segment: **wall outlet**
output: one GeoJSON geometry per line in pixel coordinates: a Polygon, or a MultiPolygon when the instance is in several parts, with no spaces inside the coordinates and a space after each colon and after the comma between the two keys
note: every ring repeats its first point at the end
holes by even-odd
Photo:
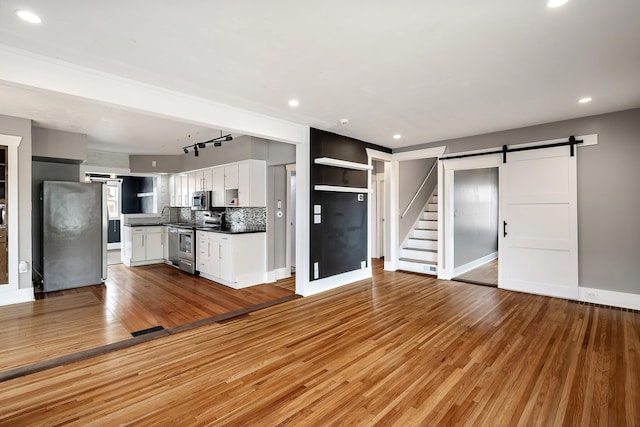
{"type": "Polygon", "coordinates": [[[361,269],[365,269],[367,266],[367,265],[366,261],[361,261],[361,269]]]}
{"type": "Polygon", "coordinates": [[[314,270],[314,279],[318,279],[319,277],[319,263],[317,262],[315,262],[313,266],[314,270]]]}
{"type": "Polygon", "coordinates": [[[598,297],[598,293],[594,291],[586,291],[585,293],[585,297],[593,299],[597,299],[598,297]]]}

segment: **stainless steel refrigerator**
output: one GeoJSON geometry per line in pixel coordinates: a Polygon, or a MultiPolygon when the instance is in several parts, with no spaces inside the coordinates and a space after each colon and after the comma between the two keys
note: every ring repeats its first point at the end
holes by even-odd
{"type": "Polygon", "coordinates": [[[106,192],[102,183],[88,183],[53,181],[44,181],[42,185],[42,221],[43,291],[48,292],[102,283],[107,277],[107,221],[106,192]]]}

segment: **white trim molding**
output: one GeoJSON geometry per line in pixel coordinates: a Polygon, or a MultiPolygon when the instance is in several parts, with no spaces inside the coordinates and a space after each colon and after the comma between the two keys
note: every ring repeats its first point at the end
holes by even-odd
{"type": "Polygon", "coordinates": [[[297,293],[303,296],[308,296],[323,292],[346,285],[350,284],[357,281],[369,279],[372,277],[372,270],[369,262],[367,267],[362,269],[352,271],[309,282],[304,291],[300,292],[296,286],[296,293],[297,293]]]}
{"type": "Polygon", "coordinates": [[[583,287],[579,287],[579,301],[584,302],[599,304],[623,308],[629,309],[640,310],[640,294],[633,294],[607,290],[583,287]]]}
{"type": "Polygon", "coordinates": [[[0,134],[0,145],[8,146],[7,155],[8,178],[7,195],[7,214],[10,219],[8,223],[8,283],[4,284],[0,284],[0,305],[6,305],[30,301],[34,301],[34,293],[32,287],[19,289],[19,275],[29,273],[30,275],[31,269],[29,263],[25,261],[27,269],[23,273],[19,273],[20,256],[19,253],[19,226],[21,218],[18,210],[20,195],[18,189],[18,149],[22,140],[20,136],[0,134]]]}

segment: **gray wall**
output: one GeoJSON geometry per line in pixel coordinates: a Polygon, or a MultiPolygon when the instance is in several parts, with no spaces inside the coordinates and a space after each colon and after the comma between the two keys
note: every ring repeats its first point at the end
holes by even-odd
{"type": "MultiPolygon", "coordinates": [[[[427,174],[437,159],[416,159],[399,162],[399,210],[398,215],[402,214],[409,204],[412,198],[422,183],[427,174]]],[[[399,239],[401,243],[411,230],[421,212],[423,212],[425,205],[429,197],[437,185],[437,169],[432,174],[405,217],[399,219],[399,239]]]]}
{"type": "Polygon", "coordinates": [[[267,249],[268,256],[267,265],[269,271],[286,267],[286,233],[287,199],[289,195],[287,194],[286,171],[286,164],[295,164],[295,145],[254,138],[254,147],[260,147],[259,150],[266,148],[267,172],[267,249]],[[277,201],[281,201],[281,210],[283,214],[281,218],[276,217],[277,201]]]}
{"type": "Polygon", "coordinates": [[[133,173],[175,173],[182,172],[181,167],[181,155],[129,155],[129,164],[128,166],[133,173]],[[153,162],[156,162],[156,166],[153,168],[153,162]]]}
{"type": "Polygon", "coordinates": [[[42,217],[40,197],[41,187],[42,182],[46,180],[53,181],[69,181],[78,182],[79,178],[79,165],[75,164],[65,164],[49,162],[32,161],[32,204],[33,208],[31,213],[32,223],[32,241],[33,267],[40,273],[42,273],[41,237],[41,217],[42,217]]]}
{"type": "Polygon", "coordinates": [[[286,170],[285,166],[268,166],[267,171],[267,228],[269,232],[267,240],[267,255],[268,253],[267,265],[269,271],[286,267],[286,202],[287,198],[286,189],[286,170]],[[283,214],[279,219],[276,215],[278,201],[281,201],[281,210],[283,214]]]}
{"type": "Polygon", "coordinates": [[[206,149],[199,149],[199,155],[197,158],[192,150],[187,154],[177,152],[175,156],[135,155],[131,155],[129,160],[131,172],[136,173],[172,173],[188,171],[205,168],[222,164],[235,162],[250,159],[266,160],[266,157],[261,158],[253,157],[252,138],[247,136],[243,136],[232,139],[234,141],[223,142],[221,147],[215,147],[211,144],[207,144],[206,149]],[[153,160],[156,160],[156,168],[151,166],[153,160]]]}
{"type": "MultiPolygon", "coordinates": [[[[32,150],[31,120],[8,116],[0,115],[0,133],[22,137],[18,152],[18,211],[20,216],[18,241],[19,247],[19,261],[26,261],[31,267],[32,259],[31,222],[29,219],[31,215],[32,200],[31,195],[31,172],[32,150]]],[[[31,268],[28,273],[19,273],[19,288],[32,288],[31,268]]],[[[9,239],[13,239],[17,237],[8,235],[9,239]]]]}
{"type": "Polygon", "coordinates": [[[579,282],[580,286],[636,294],[640,294],[638,279],[640,275],[640,263],[637,258],[640,253],[640,224],[638,220],[640,209],[640,193],[637,188],[640,181],[640,108],[625,111],[587,117],[489,134],[432,143],[395,150],[395,152],[446,145],[448,153],[484,148],[500,147],[504,144],[513,144],[554,139],[573,135],[598,134],[598,145],[578,148],[578,224],[579,256],[579,282]]]}
{"type": "Polygon", "coordinates": [[[193,170],[250,159],[265,160],[268,166],[274,165],[295,163],[295,145],[246,136],[240,136],[229,142],[223,142],[222,147],[215,147],[211,144],[207,144],[207,148],[199,150],[199,154],[197,158],[191,150],[189,154],[179,153],[172,155],[130,155],[129,160],[129,166],[132,173],[175,173],[193,170]],[[156,161],[156,167],[152,167],[152,161],[156,161]]]}
{"type": "Polygon", "coordinates": [[[454,171],[454,267],[456,268],[497,252],[498,248],[498,168],[488,168],[484,169],[464,170],[454,171]]]}
{"type": "Polygon", "coordinates": [[[59,159],[65,163],[79,163],[87,160],[87,136],[84,134],[34,127],[32,129],[32,155],[36,160],[49,159],[59,159]]]}

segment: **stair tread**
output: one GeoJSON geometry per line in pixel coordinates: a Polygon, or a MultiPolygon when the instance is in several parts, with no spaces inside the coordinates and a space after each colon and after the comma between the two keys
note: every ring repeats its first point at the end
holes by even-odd
{"type": "Polygon", "coordinates": [[[438,240],[436,239],[423,238],[415,237],[409,237],[408,240],[410,239],[424,241],[431,241],[435,242],[438,240]]]}
{"type": "Polygon", "coordinates": [[[435,228],[415,228],[412,230],[427,231],[436,231],[439,229],[435,228]]]}
{"type": "Polygon", "coordinates": [[[436,265],[436,262],[432,261],[428,261],[415,259],[409,258],[399,258],[400,261],[404,261],[422,264],[435,265],[436,265]]]}
{"type": "Polygon", "coordinates": [[[409,247],[405,247],[401,249],[409,250],[413,250],[417,251],[426,252],[437,253],[437,250],[420,248],[409,247]]]}

